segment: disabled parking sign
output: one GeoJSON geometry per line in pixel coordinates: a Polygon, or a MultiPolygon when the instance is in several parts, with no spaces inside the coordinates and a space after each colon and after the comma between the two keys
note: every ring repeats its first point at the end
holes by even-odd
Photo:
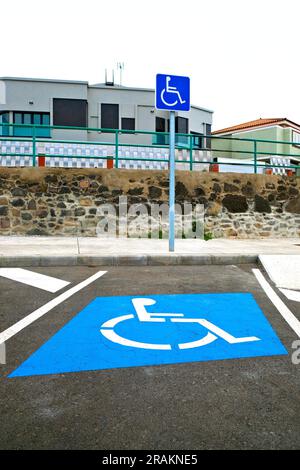
{"type": "Polygon", "coordinates": [[[173,111],[189,111],[190,107],[190,81],[189,77],[172,75],[156,74],[156,108],[159,109],[173,111]]]}
{"type": "Polygon", "coordinates": [[[251,294],[247,293],[227,293],[225,294],[181,294],[140,296],[98,297],[34,353],[10,375],[10,377],[51,374],[129,367],[195,362],[288,354],[251,294]]]}
{"type": "Polygon", "coordinates": [[[169,251],[174,253],[175,239],[175,156],[175,111],[189,111],[190,107],[190,81],[189,77],[172,75],[156,74],[156,96],[155,100],[157,109],[165,110],[169,111],[169,195],[169,251]]]}

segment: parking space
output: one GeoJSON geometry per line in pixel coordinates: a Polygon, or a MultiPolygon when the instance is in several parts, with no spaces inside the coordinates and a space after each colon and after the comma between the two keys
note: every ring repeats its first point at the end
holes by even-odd
{"type": "MultiPolygon", "coordinates": [[[[1,308],[0,317],[0,335],[8,331],[10,336],[6,343],[6,364],[0,366],[1,440],[1,448],[140,449],[299,448],[299,403],[300,366],[292,362],[293,342],[298,339],[297,334],[276,308],[254,275],[255,265],[234,266],[199,266],[111,267],[103,268],[87,267],[33,268],[28,270],[49,277],[48,285],[62,286],[55,292],[50,292],[41,286],[34,286],[6,277],[0,277],[1,308]]],[[[300,317],[300,303],[286,298],[263,271],[264,277],[297,321],[300,317]]],[[[31,276],[21,272],[24,281],[31,276]]],[[[36,282],[47,278],[33,276],[36,282]]]]}

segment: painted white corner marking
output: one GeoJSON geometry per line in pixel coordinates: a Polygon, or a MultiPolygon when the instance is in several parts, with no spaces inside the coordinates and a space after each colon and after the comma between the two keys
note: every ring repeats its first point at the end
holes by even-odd
{"type": "Polygon", "coordinates": [[[259,269],[252,269],[254,274],[262,288],[273,304],[279,312],[296,334],[300,337],[300,322],[290,310],[284,303],[272,288],[263,275],[259,269]]]}
{"type": "Polygon", "coordinates": [[[34,272],[26,269],[18,268],[0,268],[0,276],[4,277],[8,279],[38,288],[49,292],[54,293],[70,284],[70,282],[66,281],[50,276],[34,272]]]}
{"type": "Polygon", "coordinates": [[[288,289],[280,288],[279,290],[290,300],[298,302],[300,302],[300,291],[296,291],[288,289]]]}
{"type": "Polygon", "coordinates": [[[32,323],[66,300],[79,291],[90,284],[95,281],[106,273],[108,271],[99,271],[93,275],[82,282],[71,288],[54,299],[53,299],[24,318],[12,326],[1,333],[0,334],[0,344],[6,341],[32,323]]]}

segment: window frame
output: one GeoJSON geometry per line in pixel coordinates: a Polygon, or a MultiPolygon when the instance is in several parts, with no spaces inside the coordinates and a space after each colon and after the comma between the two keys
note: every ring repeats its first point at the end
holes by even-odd
{"type": "Polygon", "coordinates": [[[120,130],[120,108],[119,103],[100,103],[100,113],[101,125],[101,129],[105,130],[107,129],[120,130]],[[117,110],[117,115],[116,119],[117,127],[112,126],[108,127],[104,127],[103,124],[103,114],[106,114],[103,112],[103,108],[106,106],[113,106],[115,110],[116,108],[117,110]]]}
{"type": "Polygon", "coordinates": [[[87,128],[88,126],[88,102],[86,99],[76,98],[52,97],[52,105],[53,125],[56,126],[66,127],[83,128],[87,128]],[[63,102],[61,101],[68,102],[81,102],[85,104],[84,117],[84,125],[65,124],[64,124],[57,122],[57,115],[56,117],[57,110],[55,110],[55,102],[60,102],[58,101],[63,102]]]}
{"type": "Polygon", "coordinates": [[[192,144],[194,149],[200,149],[200,150],[204,148],[204,134],[194,131],[190,131],[190,133],[192,136],[192,144]],[[198,145],[196,142],[197,138],[198,140],[198,145]]]}
{"type": "Polygon", "coordinates": [[[295,147],[299,148],[300,146],[300,130],[299,132],[295,130],[293,130],[292,133],[292,140],[293,144],[291,144],[295,147]],[[299,137],[298,138],[298,140],[295,140],[295,136],[299,137]]]}
{"type": "Polygon", "coordinates": [[[4,115],[7,115],[7,122],[3,123],[2,121],[0,128],[0,137],[6,137],[10,136],[10,125],[9,127],[10,121],[10,115],[9,111],[0,111],[0,117],[4,115]],[[7,129],[7,132],[3,131],[6,129],[7,129]]]}
{"type": "Polygon", "coordinates": [[[51,138],[50,119],[50,112],[38,111],[13,111],[13,124],[16,124],[16,126],[13,126],[13,137],[32,137],[32,128],[27,126],[35,125],[38,126],[38,124],[34,124],[34,115],[40,115],[40,122],[44,122],[43,121],[44,116],[48,116],[49,120],[49,128],[42,128],[36,127],[36,132],[35,136],[41,138],[51,138]],[[18,126],[25,126],[23,127],[19,128],[25,132],[27,128],[29,134],[25,133],[19,136],[17,132],[18,126]],[[15,117],[17,114],[21,114],[21,123],[15,123],[15,117]],[[24,123],[24,115],[30,115],[30,123],[24,123]],[[42,132],[48,132],[48,135],[39,135],[44,133],[42,132]]]}
{"type": "Polygon", "coordinates": [[[166,130],[167,122],[166,118],[159,116],[155,116],[155,126],[156,138],[155,143],[159,145],[165,145],[168,139],[168,136],[165,134],[158,134],[161,132],[169,132],[167,131],[166,130]],[[162,124],[162,126],[159,126],[158,125],[158,123],[162,124]],[[156,130],[159,128],[158,127],[161,127],[161,129],[160,130],[156,130]],[[163,131],[162,129],[163,127],[163,131]]]}
{"type": "Polygon", "coordinates": [[[182,116],[176,116],[175,119],[175,133],[178,134],[189,134],[189,118],[186,118],[182,116]],[[186,131],[184,132],[182,132],[178,130],[179,127],[179,123],[181,119],[186,125],[186,131]]]}
{"type": "Polygon", "coordinates": [[[135,118],[129,117],[121,117],[121,131],[122,129],[123,133],[126,133],[126,131],[136,131],[135,122],[135,118]],[[123,120],[126,120],[133,121],[133,128],[123,127],[123,120]]]}
{"type": "Polygon", "coordinates": [[[205,123],[205,136],[206,134],[205,143],[205,147],[206,149],[211,150],[212,146],[212,140],[210,136],[211,136],[211,131],[212,125],[209,123],[205,123]]]}

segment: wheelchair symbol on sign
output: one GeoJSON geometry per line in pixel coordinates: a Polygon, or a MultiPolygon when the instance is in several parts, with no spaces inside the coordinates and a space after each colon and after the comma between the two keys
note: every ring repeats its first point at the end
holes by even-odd
{"type": "Polygon", "coordinates": [[[186,101],[187,100],[183,100],[179,92],[176,87],[170,86],[169,84],[171,80],[171,78],[172,77],[168,76],[166,78],[166,86],[161,92],[161,100],[165,105],[170,107],[178,105],[177,104],[179,99],[180,104],[184,104],[186,101]],[[174,94],[177,96],[177,99],[171,103],[166,101],[164,97],[165,93],[174,94]]]}
{"type": "MultiPolygon", "coordinates": [[[[170,321],[174,323],[195,323],[200,325],[207,329],[207,334],[203,337],[195,341],[180,343],[177,345],[180,350],[184,350],[201,347],[209,344],[221,338],[230,344],[243,343],[257,341],[261,339],[255,336],[243,337],[235,337],[204,318],[184,318],[184,314],[176,313],[148,313],[145,306],[155,305],[156,301],[150,298],[136,298],[131,300],[139,322],[150,322],[161,323],[166,322],[166,317],[169,317],[170,321]]],[[[171,344],[159,344],[134,341],[121,336],[115,332],[114,328],[122,322],[136,318],[134,314],[129,314],[116,317],[109,320],[102,324],[100,331],[104,337],[114,343],[129,347],[154,350],[172,350],[171,344]]]]}

